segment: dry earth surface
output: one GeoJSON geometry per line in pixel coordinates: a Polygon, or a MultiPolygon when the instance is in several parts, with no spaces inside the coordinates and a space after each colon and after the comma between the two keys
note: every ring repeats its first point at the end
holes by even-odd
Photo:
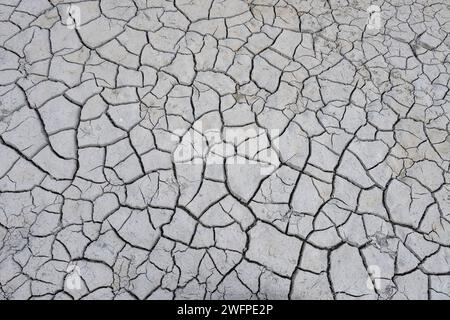
{"type": "Polygon", "coordinates": [[[100,1],[0,0],[0,299],[450,299],[450,6],[448,0],[337,1],[309,0],[104,0],[100,1]],[[368,15],[372,4],[380,8],[368,15]]]}

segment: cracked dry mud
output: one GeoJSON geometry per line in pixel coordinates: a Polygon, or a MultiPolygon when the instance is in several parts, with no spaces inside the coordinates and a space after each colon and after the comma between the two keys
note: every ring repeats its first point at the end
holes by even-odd
{"type": "Polygon", "coordinates": [[[450,299],[450,94],[450,9],[448,0],[337,1],[265,0],[146,0],[73,1],[80,13],[80,27],[71,29],[70,1],[52,0],[0,0],[0,298],[5,299],[371,299],[450,299]],[[380,6],[381,28],[368,28],[368,6],[380,6]],[[228,141],[225,132],[243,129],[236,140],[228,141]],[[265,158],[266,150],[275,154],[275,162],[265,158]]]}

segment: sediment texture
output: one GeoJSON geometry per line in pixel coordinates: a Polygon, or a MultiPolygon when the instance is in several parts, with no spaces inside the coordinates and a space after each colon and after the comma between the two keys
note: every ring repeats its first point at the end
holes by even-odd
{"type": "Polygon", "coordinates": [[[448,0],[336,1],[252,0],[100,1],[0,0],[0,298],[9,299],[443,299],[450,298],[450,95],[450,10],[448,0]],[[379,28],[368,27],[370,5],[379,5],[379,28]]]}

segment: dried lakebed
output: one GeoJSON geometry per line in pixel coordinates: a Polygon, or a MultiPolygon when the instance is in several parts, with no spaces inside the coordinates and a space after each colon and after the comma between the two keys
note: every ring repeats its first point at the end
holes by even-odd
{"type": "Polygon", "coordinates": [[[448,0],[339,1],[263,0],[178,0],[172,1],[118,0],[102,1],[2,0],[0,4],[0,299],[450,299],[450,10],[448,0]]]}

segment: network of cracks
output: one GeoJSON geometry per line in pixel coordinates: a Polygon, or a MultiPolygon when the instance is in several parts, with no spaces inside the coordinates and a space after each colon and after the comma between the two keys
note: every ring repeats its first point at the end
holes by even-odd
{"type": "Polygon", "coordinates": [[[450,299],[450,7],[447,0],[397,0],[383,1],[329,0],[104,0],[98,1],[2,0],[0,4],[0,299],[450,299]]]}

